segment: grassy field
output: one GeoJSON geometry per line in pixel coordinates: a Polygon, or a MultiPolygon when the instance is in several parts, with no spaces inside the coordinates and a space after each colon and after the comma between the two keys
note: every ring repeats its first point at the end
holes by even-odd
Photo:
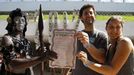
{"type": "MultiPolygon", "coordinates": [[[[126,16],[128,15],[122,15],[122,16],[124,19],[124,21],[129,21],[134,22],[134,16],[130,15],[126,16]]],[[[110,16],[101,15],[97,15],[96,19],[97,17],[97,20],[108,20],[110,16]]]]}
{"type": "Polygon", "coordinates": [[[0,20],[7,20],[5,19],[9,16],[5,15],[0,15],[0,20]]]}
{"type": "MultiPolygon", "coordinates": [[[[134,22],[134,16],[130,15],[126,16],[127,15],[122,15],[124,19],[124,21],[127,21],[125,22],[129,21],[130,22],[134,22]]],[[[97,20],[98,20],[102,21],[107,20],[109,19],[110,15],[109,16],[105,15],[98,15],[96,16],[97,20]]],[[[8,16],[9,15],[0,15],[0,20],[6,20],[8,16]]],[[[70,20],[72,20],[72,15],[69,15],[68,18],[70,20]]],[[[61,15],[58,16],[59,19],[63,19],[63,16],[61,15]]],[[[44,15],[44,18],[47,19],[48,19],[48,15],[44,15]]]]}

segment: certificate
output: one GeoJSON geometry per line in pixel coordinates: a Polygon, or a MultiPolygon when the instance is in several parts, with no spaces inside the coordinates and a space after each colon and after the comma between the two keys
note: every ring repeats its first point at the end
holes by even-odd
{"type": "Polygon", "coordinates": [[[76,37],[74,36],[76,32],[75,30],[71,30],[65,29],[67,30],[60,30],[56,29],[53,31],[52,44],[51,49],[57,53],[58,57],[59,58],[51,62],[50,61],[50,65],[49,63],[50,67],[57,68],[75,68],[75,62],[76,56],[75,58],[76,48],[76,37]]]}

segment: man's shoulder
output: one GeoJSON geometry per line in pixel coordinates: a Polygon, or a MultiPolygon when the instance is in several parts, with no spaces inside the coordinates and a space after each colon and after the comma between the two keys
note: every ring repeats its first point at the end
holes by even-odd
{"type": "Polygon", "coordinates": [[[2,37],[1,41],[1,45],[4,46],[8,46],[13,45],[12,37],[10,35],[6,34],[2,37]]]}
{"type": "Polygon", "coordinates": [[[107,33],[103,31],[98,29],[95,29],[95,32],[102,34],[106,34],[107,33]]]}
{"type": "Polygon", "coordinates": [[[107,38],[107,36],[106,32],[96,29],[95,30],[95,31],[98,36],[107,38]]]}

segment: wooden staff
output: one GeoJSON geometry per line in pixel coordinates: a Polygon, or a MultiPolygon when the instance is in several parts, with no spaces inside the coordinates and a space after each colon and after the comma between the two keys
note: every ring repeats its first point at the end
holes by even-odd
{"type": "MultiPolygon", "coordinates": [[[[39,35],[39,39],[41,51],[42,49],[44,51],[43,38],[43,32],[44,26],[43,28],[43,23],[42,10],[41,5],[40,3],[39,14],[38,25],[39,35]]],[[[42,62],[41,65],[41,71],[40,75],[44,75],[44,62],[42,62]]]]}

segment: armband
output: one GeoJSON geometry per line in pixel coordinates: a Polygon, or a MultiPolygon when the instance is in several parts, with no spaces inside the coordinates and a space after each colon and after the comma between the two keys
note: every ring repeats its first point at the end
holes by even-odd
{"type": "Polygon", "coordinates": [[[89,61],[86,62],[83,62],[84,66],[87,67],[92,63],[89,61]]]}
{"type": "Polygon", "coordinates": [[[85,63],[82,64],[86,67],[87,67],[89,66],[85,63]]]}
{"type": "Polygon", "coordinates": [[[92,63],[89,59],[87,62],[83,62],[83,65],[86,67],[90,67],[88,66],[92,64],[92,63]]]}

